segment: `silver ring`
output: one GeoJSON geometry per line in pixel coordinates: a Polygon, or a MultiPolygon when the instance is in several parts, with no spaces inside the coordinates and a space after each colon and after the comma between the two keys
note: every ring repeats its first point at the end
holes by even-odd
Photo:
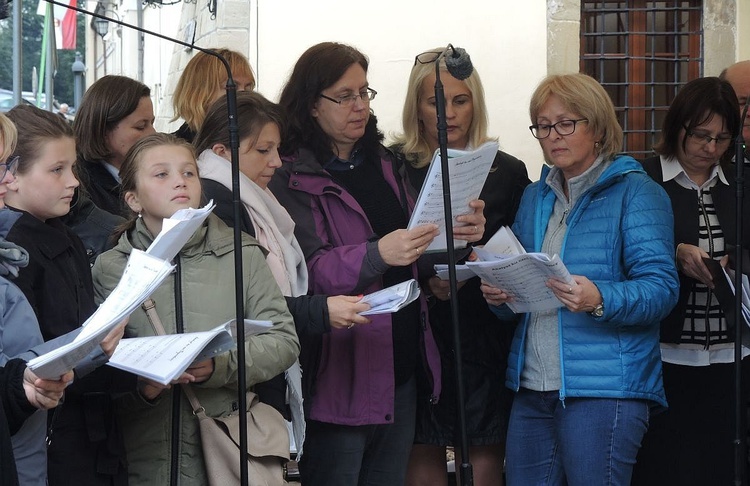
{"type": "Polygon", "coordinates": [[[421,254],[420,253],[420,251],[419,247],[416,247],[415,250],[417,255],[421,254]]]}
{"type": "Polygon", "coordinates": [[[347,329],[352,329],[354,327],[355,323],[353,322],[351,322],[347,327],[347,329]]]}
{"type": "Polygon", "coordinates": [[[475,224],[474,226],[474,232],[475,234],[478,233],[478,228],[475,224]]]}
{"type": "Polygon", "coordinates": [[[569,286],[568,293],[571,294],[573,293],[573,288],[569,286]]]}

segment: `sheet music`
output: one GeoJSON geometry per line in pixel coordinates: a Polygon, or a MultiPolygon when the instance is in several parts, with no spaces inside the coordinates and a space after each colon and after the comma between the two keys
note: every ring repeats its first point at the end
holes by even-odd
{"type": "Polygon", "coordinates": [[[467,262],[467,266],[477,275],[494,286],[513,296],[514,300],[507,304],[514,312],[520,313],[549,310],[561,307],[561,303],[550,289],[545,284],[549,278],[555,278],[574,286],[577,285],[564,265],[557,255],[550,257],[541,253],[527,253],[515,256],[497,260],[485,261],[467,262]]]}
{"type": "Polygon", "coordinates": [[[149,254],[165,260],[171,261],[182,248],[189,239],[202,224],[215,207],[213,200],[210,200],[203,208],[197,209],[190,208],[178,210],[172,217],[163,220],[162,230],[157,236],[146,251],[149,254]]]}
{"type": "MultiPolygon", "coordinates": [[[[452,226],[461,226],[454,219],[458,216],[472,213],[468,202],[478,198],[498,150],[498,143],[489,141],[474,151],[465,151],[449,150],[449,166],[451,197],[451,209],[454,220],[452,226]]],[[[445,234],[445,225],[444,202],[442,182],[442,168],[438,150],[434,155],[407,228],[411,229],[424,224],[434,223],[438,225],[440,233],[427,248],[427,252],[444,251],[448,248],[445,234]]],[[[454,240],[454,248],[462,248],[466,246],[466,241],[460,240],[454,240]]]]}
{"type": "MultiPolygon", "coordinates": [[[[109,361],[109,365],[153,380],[166,385],[178,377],[193,363],[202,361],[236,348],[235,334],[237,329],[232,320],[210,330],[178,334],[150,336],[136,338],[122,339],[115,352],[109,361]]],[[[269,321],[260,321],[245,319],[245,332],[246,336],[263,332],[271,328],[273,323],[269,321]]]]}
{"type": "Polygon", "coordinates": [[[177,211],[171,218],[165,219],[161,230],[146,252],[135,249],[131,252],[123,274],[114,290],[83,325],[83,329],[73,341],[50,352],[29,361],[28,366],[41,378],[55,379],[73,368],[98,346],[110,331],[153,293],[153,292],[173,270],[173,266],[169,263],[208,216],[214,207],[212,200],[205,207],[197,210],[191,208],[177,211]]]}
{"type": "Polygon", "coordinates": [[[54,379],[73,368],[92,351],[94,350],[109,332],[147,298],[163,281],[171,272],[173,267],[170,263],[152,256],[135,248],[131,253],[122,278],[111,294],[83,325],[83,328],[77,337],[70,343],[29,361],[29,366],[39,377],[54,379]]]}

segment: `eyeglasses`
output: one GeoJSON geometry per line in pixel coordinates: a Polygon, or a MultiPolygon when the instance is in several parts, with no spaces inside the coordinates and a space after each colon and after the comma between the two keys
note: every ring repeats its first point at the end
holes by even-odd
{"type": "Polygon", "coordinates": [[[529,126],[529,128],[533,136],[538,139],[544,139],[549,136],[553,128],[561,136],[565,136],[573,134],[575,131],[577,123],[582,122],[588,122],[588,120],[584,118],[580,119],[570,120],[561,120],[553,124],[537,124],[529,126]]]}
{"type": "Polygon", "coordinates": [[[442,51],[427,51],[419,54],[415,57],[414,66],[418,63],[423,64],[427,64],[434,63],[437,58],[442,54],[442,51]]]}
{"type": "Polygon", "coordinates": [[[8,171],[11,175],[15,176],[17,171],[20,158],[17,154],[16,156],[10,158],[4,163],[0,164],[0,182],[3,181],[8,171]]]}
{"type": "Polygon", "coordinates": [[[722,147],[728,146],[732,140],[732,136],[721,136],[713,137],[706,132],[698,130],[690,130],[686,127],[684,127],[688,136],[690,137],[702,146],[707,146],[713,141],[715,141],[717,147],[721,146],[722,147]]]}
{"type": "Polygon", "coordinates": [[[336,103],[345,108],[350,107],[355,103],[357,99],[360,99],[363,103],[367,104],[376,97],[377,91],[368,87],[364,90],[358,93],[340,97],[338,98],[333,98],[328,96],[321,93],[319,96],[332,102],[336,103]]]}

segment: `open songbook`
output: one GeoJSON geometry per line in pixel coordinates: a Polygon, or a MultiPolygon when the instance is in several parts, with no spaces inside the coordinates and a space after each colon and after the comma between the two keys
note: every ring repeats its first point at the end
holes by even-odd
{"type": "Polygon", "coordinates": [[[369,310],[361,312],[360,315],[369,315],[391,313],[398,311],[418,298],[420,291],[418,284],[415,279],[411,279],[381,290],[364,296],[360,302],[366,302],[372,306],[369,310]]]}
{"type": "MultiPolygon", "coordinates": [[[[200,362],[236,348],[236,330],[235,319],[207,331],[122,339],[108,364],[112,366],[150,379],[165,385],[177,378],[193,363],[200,362]]],[[[271,321],[261,321],[245,319],[245,336],[259,334],[271,328],[273,324],[271,321]]]]}
{"type": "Polygon", "coordinates": [[[131,252],[123,274],[118,284],[107,298],[83,324],[83,329],[73,341],[50,352],[30,360],[28,366],[40,378],[55,379],[73,368],[97,347],[112,329],[149,297],[152,293],[174,269],[170,262],[215,207],[212,200],[205,207],[198,210],[191,209],[179,210],[170,218],[164,220],[162,230],[145,252],[135,249],[131,252]]]}
{"type": "MultiPolygon", "coordinates": [[[[452,216],[454,220],[451,226],[460,226],[455,217],[472,213],[469,202],[478,198],[498,150],[498,144],[494,142],[488,142],[473,151],[448,150],[452,216]]],[[[446,251],[447,247],[445,225],[444,200],[442,182],[442,169],[439,152],[436,150],[430,165],[423,185],[416,202],[414,210],[406,229],[411,229],[424,224],[433,223],[438,225],[440,232],[426,249],[427,252],[446,251]]],[[[466,240],[454,240],[454,248],[462,248],[466,246],[466,240]]]]}
{"type": "MultiPolygon", "coordinates": [[[[574,287],[577,285],[558,255],[550,256],[544,253],[526,253],[523,247],[508,227],[502,227],[488,242],[483,248],[474,248],[478,260],[456,266],[457,278],[459,273],[464,276],[470,272],[498,288],[513,296],[513,301],[507,304],[512,311],[519,313],[549,310],[561,307],[562,303],[545,284],[549,278],[555,278],[565,282],[574,287]]],[[[447,270],[435,265],[438,276],[447,274],[447,270]]]]}

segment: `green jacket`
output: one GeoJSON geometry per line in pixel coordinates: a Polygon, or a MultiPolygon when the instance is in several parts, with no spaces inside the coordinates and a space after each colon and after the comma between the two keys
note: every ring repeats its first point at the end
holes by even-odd
{"type": "MultiPolygon", "coordinates": [[[[148,402],[135,392],[122,397],[117,404],[117,412],[124,432],[131,486],[169,484],[171,448],[178,447],[179,485],[203,485],[207,482],[197,422],[183,393],[175,395],[178,386],[165,391],[153,402],[148,402]],[[172,442],[172,420],[179,421],[179,441],[172,442]],[[172,413],[174,399],[180,400],[179,413],[172,413]]],[[[235,318],[233,232],[214,215],[210,215],[206,223],[194,235],[176,257],[181,279],[184,332],[207,330],[235,318]]],[[[300,349],[292,318],[282,295],[266,263],[262,248],[255,239],[243,234],[243,250],[245,318],[273,321],[274,325],[268,332],[248,338],[246,342],[246,380],[248,386],[266,381],[284,371],[295,361],[300,349]]],[[[237,407],[237,353],[233,351],[214,358],[214,371],[209,380],[193,387],[199,400],[209,416],[224,416],[237,407]]],[[[140,218],[135,229],[123,235],[115,248],[100,255],[92,269],[96,298],[99,303],[114,289],[122,274],[132,248],[146,249],[153,239],[140,218]]],[[[167,332],[176,332],[175,293],[175,277],[173,273],[152,295],[158,313],[167,332]]],[[[139,308],[130,315],[126,336],[145,336],[155,334],[143,310],[139,308]]]]}

